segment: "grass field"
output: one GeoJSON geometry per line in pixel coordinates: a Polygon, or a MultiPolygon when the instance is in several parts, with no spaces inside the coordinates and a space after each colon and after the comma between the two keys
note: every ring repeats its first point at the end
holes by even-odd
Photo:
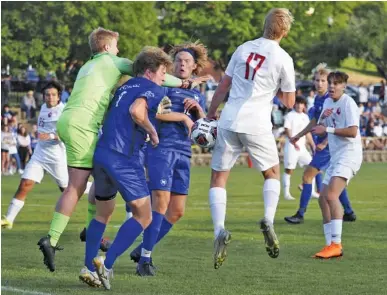
{"type": "MultiPolygon", "coordinates": [[[[209,177],[209,168],[193,168],[191,189],[185,217],[154,250],[154,261],[158,268],[157,276],[150,278],[135,277],[135,265],[130,261],[127,252],[116,262],[111,294],[239,294],[387,294],[387,212],[387,164],[374,164],[364,164],[355,179],[350,183],[349,192],[358,220],[344,225],[343,242],[345,255],[342,259],[329,261],[314,260],[309,257],[323,246],[324,240],[322,232],[321,215],[316,200],[312,200],[303,225],[293,226],[286,224],[283,217],[294,213],[299,201],[280,201],[276,217],[276,230],[281,243],[281,252],[278,259],[269,258],[263,246],[263,240],[256,223],[263,215],[262,186],[263,182],[261,176],[251,169],[240,167],[233,170],[228,189],[227,228],[233,232],[233,240],[229,248],[229,258],[219,270],[213,270],[212,257],[213,230],[207,200],[209,177]]],[[[38,295],[57,294],[102,294],[103,289],[92,289],[78,281],[78,274],[83,265],[84,245],[79,242],[78,235],[84,225],[86,209],[86,197],[80,203],[59,243],[66,249],[58,253],[56,259],[57,271],[51,274],[43,265],[42,256],[36,244],[40,237],[47,233],[54,206],[59,194],[52,180],[48,176],[30,195],[12,230],[3,230],[1,235],[2,257],[1,264],[2,294],[34,294],[38,295]]],[[[14,177],[2,177],[2,210],[4,214],[20,178],[14,177]]],[[[120,201],[106,235],[113,238],[124,217],[124,204],[120,201]]],[[[299,196],[296,186],[301,176],[301,170],[297,170],[293,178],[292,196],[299,196]]]]}

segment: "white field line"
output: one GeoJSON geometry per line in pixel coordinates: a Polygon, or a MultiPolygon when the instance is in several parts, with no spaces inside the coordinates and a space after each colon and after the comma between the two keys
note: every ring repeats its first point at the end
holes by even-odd
{"type": "Polygon", "coordinates": [[[7,286],[1,286],[1,290],[4,291],[9,291],[17,293],[32,295],[54,295],[50,293],[48,293],[35,291],[29,290],[25,290],[11,287],[7,286]]]}

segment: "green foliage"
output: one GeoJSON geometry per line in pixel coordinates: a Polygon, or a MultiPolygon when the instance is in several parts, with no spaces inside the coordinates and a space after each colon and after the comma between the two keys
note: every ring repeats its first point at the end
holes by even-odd
{"type": "Polygon", "coordinates": [[[2,34],[1,39],[3,47],[2,56],[3,65],[8,63],[13,67],[26,68],[28,64],[32,64],[42,75],[48,70],[59,70],[64,62],[70,62],[75,59],[82,60],[87,60],[91,54],[88,44],[88,37],[92,30],[100,26],[119,32],[121,37],[119,43],[120,55],[132,58],[139,52],[144,45],[157,45],[158,29],[158,22],[154,2],[85,2],[2,2],[2,34]]]}
{"type": "Polygon", "coordinates": [[[331,34],[322,33],[320,41],[306,48],[303,53],[304,60],[307,60],[307,67],[311,67],[317,63],[323,57],[325,61],[334,66],[339,66],[342,61],[349,56],[360,58],[375,65],[379,73],[387,79],[387,24],[385,20],[387,19],[387,4],[384,2],[373,2],[371,3],[362,3],[354,9],[346,27],[338,31],[331,34]]]}

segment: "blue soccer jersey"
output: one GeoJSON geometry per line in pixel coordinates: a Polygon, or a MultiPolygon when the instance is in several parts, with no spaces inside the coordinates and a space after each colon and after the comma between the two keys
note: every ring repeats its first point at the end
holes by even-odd
{"type": "MultiPolygon", "coordinates": [[[[182,153],[188,156],[191,156],[191,141],[188,135],[188,131],[186,127],[183,122],[167,122],[157,121],[156,125],[156,129],[158,133],[160,141],[158,147],[164,150],[174,151],[182,153]]],[[[200,92],[196,90],[192,90],[176,88],[167,88],[167,95],[170,99],[172,103],[171,111],[173,112],[184,113],[190,117],[194,122],[198,119],[193,113],[189,113],[185,112],[183,103],[185,98],[191,98],[197,100],[204,111],[205,107],[205,98],[200,92]]]]}
{"type": "Polygon", "coordinates": [[[116,92],[106,116],[102,130],[102,134],[96,146],[112,150],[130,157],[134,153],[138,153],[139,149],[144,145],[146,137],[146,132],[134,122],[129,112],[130,107],[137,98],[143,98],[147,100],[148,108],[148,115],[150,119],[155,118],[158,105],[163,97],[165,96],[166,90],[149,80],[141,77],[131,79],[121,86],[116,92]]]}
{"type": "MultiPolygon", "coordinates": [[[[315,118],[318,123],[318,121],[321,115],[323,109],[323,105],[326,99],[329,97],[328,92],[321,96],[316,95],[314,102],[314,113],[313,118],[315,118]]],[[[319,135],[317,138],[316,144],[322,143],[327,137],[327,135],[320,137],[319,135]]],[[[328,148],[328,144],[326,148],[327,150],[328,148]]]]}

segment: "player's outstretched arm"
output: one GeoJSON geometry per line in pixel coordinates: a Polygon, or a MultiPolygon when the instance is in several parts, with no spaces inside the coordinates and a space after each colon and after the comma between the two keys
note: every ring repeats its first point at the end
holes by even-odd
{"type": "Polygon", "coordinates": [[[190,117],[182,113],[174,112],[169,112],[171,113],[162,114],[158,114],[156,115],[156,119],[166,122],[182,122],[187,127],[188,131],[188,135],[192,134],[191,133],[192,128],[194,124],[194,123],[190,118],[190,117]]]}
{"type": "Polygon", "coordinates": [[[352,126],[344,128],[340,128],[326,127],[322,125],[316,125],[312,130],[313,134],[315,134],[320,136],[325,134],[326,133],[331,133],[335,135],[343,137],[354,138],[357,136],[358,126],[352,126]]]}
{"type": "Polygon", "coordinates": [[[216,118],[216,112],[219,106],[224,100],[226,96],[226,95],[230,88],[232,83],[232,77],[228,76],[229,75],[224,75],[214,94],[209,110],[207,114],[207,118],[211,119],[216,118]]]}
{"type": "Polygon", "coordinates": [[[156,146],[159,142],[158,136],[156,131],[154,127],[150,121],[148,117],[147,109],[148,109],[146,100],[143,98],[137,98],[130,107],[129,112],[131,116],[135,123],[139,125],[141,127],[149,134],[152,145],[156,146]]]}
{"type": "Polygon", "coordinates": [[[290,139],[290,142],[293,144],[299,140],[302,137],[309,133],[316,124],[317,120],[314,118],[312,118],[307,126],[301,131],[296,135],[290,139]]]}

